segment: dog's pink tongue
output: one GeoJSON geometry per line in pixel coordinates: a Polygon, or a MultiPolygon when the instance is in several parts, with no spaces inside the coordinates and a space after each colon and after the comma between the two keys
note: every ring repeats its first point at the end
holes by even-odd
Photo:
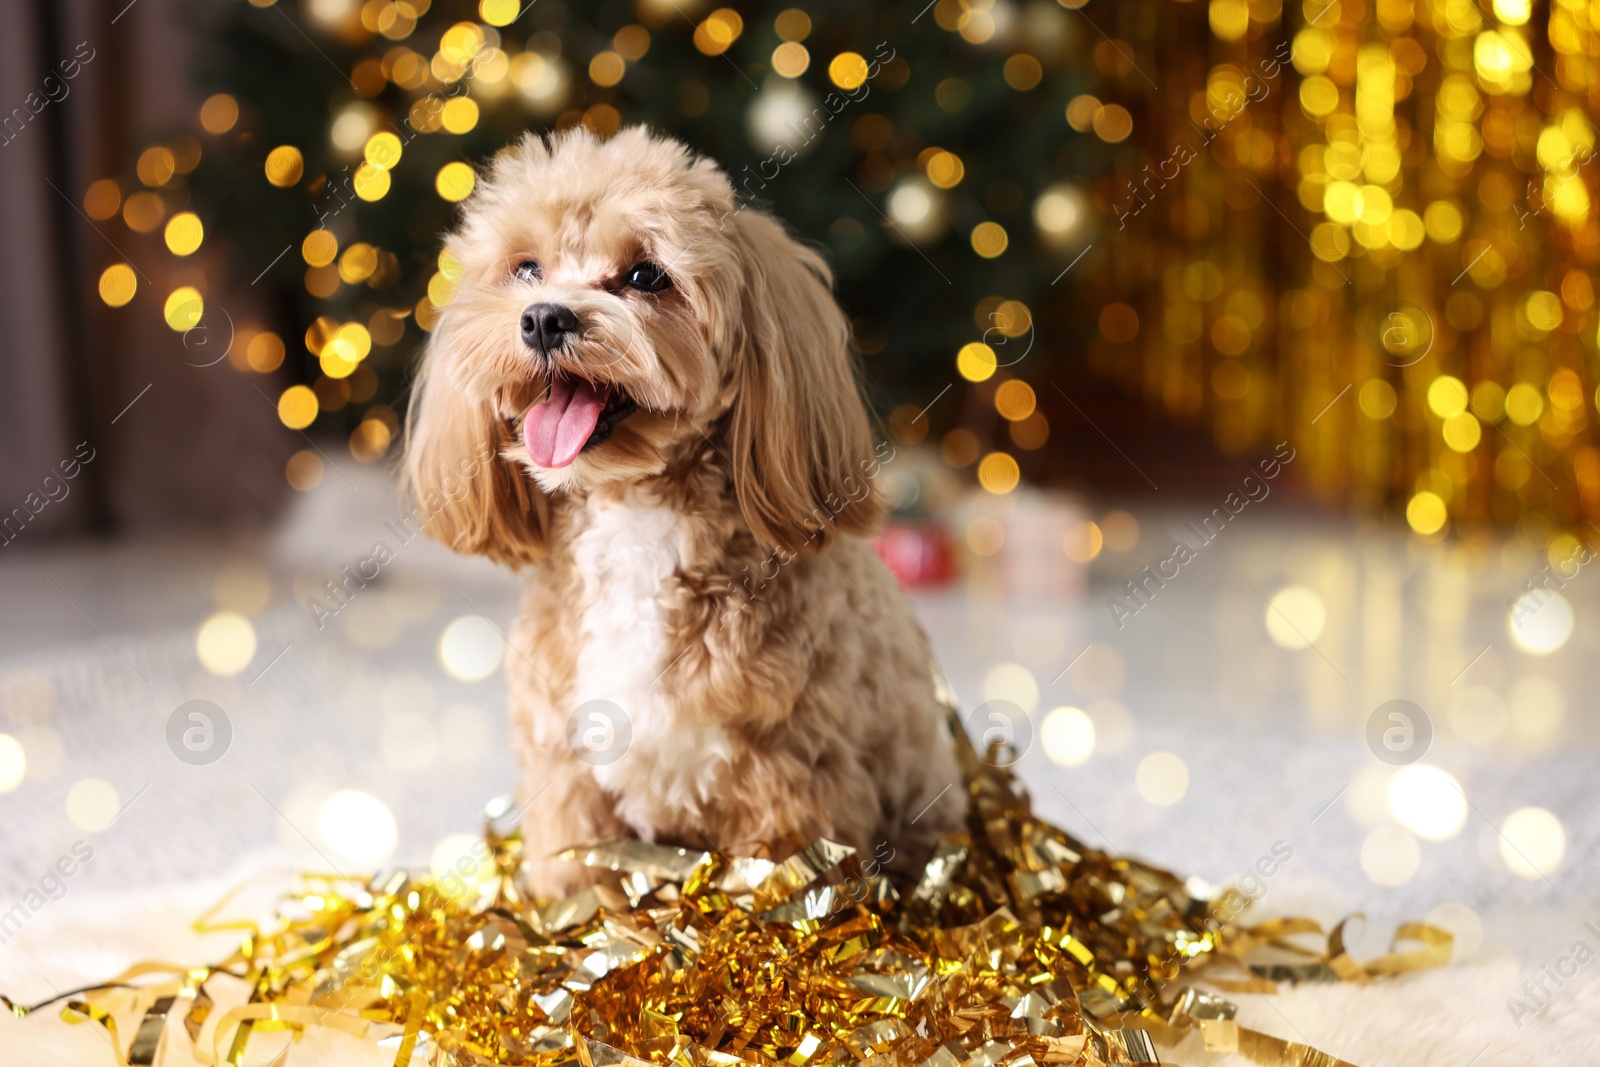
{"type": "Polygon", "coordinates": [[[552,382],[548,400],[529,409],[524,422],[524,440],[534,462],[545,468],[562,468],[572,463],[594,431],[609,396],[609,387],[588,382],[562,379],[552,382]]]}

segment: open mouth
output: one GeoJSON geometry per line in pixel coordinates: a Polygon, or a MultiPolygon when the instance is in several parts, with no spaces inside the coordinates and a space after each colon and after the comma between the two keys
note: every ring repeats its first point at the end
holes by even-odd
{"type": "Polygon", "coordinates": [[[638,409],[638,404],[621,389],[612,385],[567,377],[552,380],[547,398],[529,408],[523,419],[523,438],[532,460],[544,468],[561,468],[570,465],[580,453],[607,440],[618,426],[638,409]]]}

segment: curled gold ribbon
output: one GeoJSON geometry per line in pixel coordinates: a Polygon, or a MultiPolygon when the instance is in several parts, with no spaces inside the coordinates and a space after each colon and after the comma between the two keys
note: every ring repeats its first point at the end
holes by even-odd
{"type": "MultiPolygon", "coordinates": [[[[1107,1067],[1161,1062],[1157,1051],[1198,1030],[1208,1050],[1235,1052],[1267,1067],[1353,1067],[1312,1048],[1241,1027],[1232,1001],[1187,984],[1200,977],[1216,989],[1267,993],[1286,980],[1371,981],[1445,963],[1450,935],[1420,922],[1403,924],[1384,956],[1356,962],[1345,949],[1343,922],[1329,931],[1303,917],[1241,925],[1214,907],[1215,891],[1142,863],[1094,849],[1036,816],[1008,771],[978,757],[961,728],[948,705],[968,799],[967,829],[939,841],[917,879],[900,887],[864,874],[851,849],[825,840],[742,858],[634,841],[593,842],[563,854],[614,879],[559,901],[533,901],[521,884],[522,842],[517,830],[491,818],[484,833],[495,873],[468,891],[400,871],[359,882],[328,874],[303,874],[272,927],[223,917],[238,888],[196,920],[196,931],[239,934],[238,949],[209,967],[144,962],[94,990],[71,993],[64,1018],[104,1026],[117,1047],[112,998],[129,996],[143,1012],[124,1067],[160,1067],[166,1047],[187,1037],[189,1055],[208,1067],[243,1064],[261,1035],[333,1028],[393,1050],[396,1067],[476,1067],[488,1064],[600,1067],[816,1067],[848,1060],[866,1067],[1107,1067]],[[220,1011],[212,999],[227,982],[242,982],[249,999],[220,1011]]],[[[278,1057],[294,1067],[293,1042],[278,1057]]]]}

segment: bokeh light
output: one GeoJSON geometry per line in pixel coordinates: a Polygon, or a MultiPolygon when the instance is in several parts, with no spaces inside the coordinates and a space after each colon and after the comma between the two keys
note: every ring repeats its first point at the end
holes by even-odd
{"type": "Polygon", "coordinates": [[[1427,405],[1434,414],[1444,420],[1460,414],[1466,410],[1468,401],[1468,392],[1466,386],[1458,379],[1449,375],[1440,375],[1431,382],[1426,392],[1427,405]]]}
{"type": "Polygon", "coordinates": [[[341,154],[352,155],[358,153],[372,132],[377,120],[377,113],[371,106],[360,100],[346,104],[337,112],[329,129],[329,139],[341,154]]]}
{"type": "Polygon", "coordinates": [[[772,53],[771,62],[775,72],[786,78],[796,78],[805,73],[810,64],[810,55],[805,46],[797,41],[785,41],[777,46],[772,53]]]}
{"type": "Polygon", "coordinates": [[[292,186],[298,182],[303,174],[304,164],[302,156],[298,148],[290,145],[284,145],[273,149],[267,156],[264,165],[264,171],[268,181],[274,186],[283,187],[292,186]]]}
{"type": "Polygon", "coordinates": [[[1081,133],[1089,131],[1092,127],[1094,116],[1100,109],[1102,105],[1100,100],[1091,94],[1080,94],[1071,99],[1065,108],[1065,117],[1069,125],[1075,130],[1081,133]]]}
{"type": "Polygon", "coordinates": [[[1455,452],[1468,453],[1476,449],[1482,440],[1482,428],[1478,420],[1470,413],[1462,412],[1446,419],[1442,426],[1442,435],[1447,446],[1455,452]]]}
{"type": "Polygon", "coordinates": [[[110,783],[98,778],[86,778],[78,781],[70,788],[66,800],[66,812],[69,819],[76,828],[88,833],[97,833],[109,827],[116,818],[120,809],[120,801],[116,789],[110,783]]]}
{"type": "Polygon", "coordinates": [[[622,56],[615,51],[605,50],[598,53],[591,58],[588,69],[590,79],[597,85],[603,87],[612,87],[620,82],[626,70],[626,63],[622,56]]]}
{"type": "Polygon", "coordinates": [[[1131,552],[1138,545],[1141,534],[1140,524],[1135,516],[1125,510],[1115,509],[1102,516],[1099,525],[1103,535],[1105,547],[1112,552],[1121,553],[1131,552]]]}
{"type": "Polygon", "coordinates": [[[1500,843],[1501,857],[1512,873],[1529,880],[1543,880],[1560,868],[1566,849],[1566,835],[1561,822],[1552,812],[1540,807],[1523,807],[1509,815],[1500,828],[1500,843]]]}
{"type": "Polygon", "coordinates": [[[1506,393],[1504,404],[1506,416],[1514,423],[1521,426],[1530,426],[1538,421],[1544,410],[1544,398],[1538,388],[1525,382],[1519,382],[1512,386],[1506,393]]]}
{"type": "Polygon", "coordinates": [[[199,291],[191,286],[181,286],[169,294],[164,304],[163,315],[168,326],[176,332],[184,333],[196,327],[202,320],[204,313],[204,300],[199,291]]]}
{"type": "Polygon", "coordinates": [[[380,200],[389,192],[392,182],[389,171],[369,163],[362,163],[357,169],[352,179],[352,186],[358,197],[364,201],[373,202],[380,200]]]}
{"type": "Polygon", "coordinates": [[[986,344],[977,341],[965,344],[957,354],[957,371],[967,380],[977,382],[986,380],[994,374],[998,364],[994,351],[986,344]]]}
{"type": "Polygon", "coordinates": [[[463,134],[471,131],[477,125],[480,115],[479,105],[471,97],[460,96],[449,99],[441,110],[440,121],[446,131],[455,134],[463,134]]]}
{"type": "Polygon", "coordinates": [[[450,162],[441,167],[437,173],[435,183],[436,191],[444,199],[453,203],[466,199],[472,192],[475,182],[475,174],[470,165],[460,162],[450,162]]]}
{"type": "Polygon", "coordinates": [[[219,134],[227,132],[232,129],[238,120],[239,112],[238,103],[234,97],[225,93],[218,93],[208,98],[202,105],[200,113],[200,120],[203,129],[212,134],[219,134]]]}
{"type": "Polygon", "coordinates": [[[21,742],[11,735],[0,733],[0,794],[9,793],[18,788],[26,776],[27,768],[27,760],[25,751],[21,742]]]}
{"type": "Polygon", "coordinates": [[[995,665],[986,672],[982,689],[983,701],[1007,701],[1021,708],[1023,712],[1030,714],[1038,707],[1040,693],[1038,683],[1032,672],[1021,663],[1005,662],[995,665]]]}
{"type": "Polygon", "coordinates": [[[308,233],[302,242],[301,249],[302,258],[311,267],[322,267],[331,264],[338,254],[339,244],[337,237],[328,229],[320,228],[308,233]]]}
{"type": "Polygon", "coordinates": [[[362,868],[371,868],[382,864],[392,856],[398,841],[398,827],[390,810],[380,799],[365,792],[351,789],[335,792],[322,803],[317,818],[317,830],[323,842],[341,858],[362,868]]]}
{"type": "Polygon", "coordinates": [[[962,426],[950,431],[940,442],[940,454],[945,463],[955,469],[964,469],[976,462],[981,447],[975,434],[962,426]]]}
{"type": "Polygon", "coordinates": [[[835,56],[829,65],[828,72],[829,78],[838,88],[848,91],[856,89],[867,80],[868,65],[865,59],[858,53],[847,51],[835,56]]]}
{"type": "Polygon", "coordinates": [[[693,40],[697,49],[706,55],[719,55],[725,52],[743,32],[743,20],[739,13],[728,7],[716,10],[696,27],[693,40]]]}
{"type": "Polygon", "coordinates": [[[1005,452],[994,452],[985,456],[979,464],[978,479],[981,486],[988,492],[998,495],[1004,495],[1014,490],[1020,482],[1020,468],[1016,460],[1005,452]]]}
{"type": "Polygon", "coordinates": [[[386,454],[392,440],[392,435],[388,426],[382,420],[369,418],[362,421],[350,435],[349,446],[352,456],[360,462],[365,463],[375,462],[386,454]]]}
{"type": "Polygon", "coordinates": [[[1100,526],[1089,520],[1082,520],[1072,526],[1063,539],[1063,548],[1067,556],[1075,562],[1088,563],[1098,557],[1104,545],[1104,539],[1100,526]]]}
{"type": "Polygon", "coordinates": [[[137,290],[137,276],[131,266],[125,263],[118,263],[107,267],[101,275],[98,286],[99,294],[104,302],[111,307],[123,307],[132,300],[137,290]]]}
{"type": "Polygon", "coordinates": [[[1024,53],[1019,53],[1008,58],[1002,68],[1003,77],[1010,87],[1020,92],[1026,92],[1038,86],[1043,77],[1043,69],[1039,61],[1034,56],[1024,53]]]}
{"type": "Polygon", "coordinates": [[[1088,714],[1076,707],[1065,706],[1053,709],[1044,716],[1040,726],[1040,739],[1047,756],[1054,762],[1064,767],[1078,767],[1087,762],[1094,754],[1096,738],[1095,726],[1088,714]]]}
{"type": "Polygon", "coordinates": [[[369,279],[378,267],[379,258],[377,249],[365,242],[355,242],[346,248],[339,258],[339,274],[341,281],[350,284],[355,284],[369,279]]]}
{"type": "Polygon", "coordinates": [[[1400,767],[1389,783],[1388,804],[1395,817],[1408,829],[1419,836],[1432,841],[1447,840],[1459,834],[1466,822],[1468,806],[1464,793],[1454,778],[1442,769],[1425,763],[1418,763],[1400,767]]]}
{"type": "Polygon", "coordinates": [[[774,21],[774,27],[779,37],[786,41],[802,41],[811,34],[813,22],[807,12],[799,8],[788,8],[779,14],[774,21]]]}
{"type": "Polygon", "coordinates": [[[1448,518],[1448,511],[1444,501],[1439,495],[1431,491],[1420,491],[1413,496],[1407,504],[1406,513],[1407,522],[1416,533],[1425,536],[1429,536],[1439,533],[1444,527],[1448,518]]]}
{"type": "Polygon", "coordinates": [[[1515,645],[1523,651],[1536,656],[1548,655],[1562,648],[1572,635],[1575,619],[1571,602],[1558,593],[1540,589],[1523,594],[1512,603],[1507,619],[1508,633],[1515,645]]]}
{"type": "Polygon", "coordinates": [[[292,488],[301,492],[308,492],[316,488],[322,481],[324,474],[324,465],[320,456],[314,451],[308,449],[298,451],[287,460],[285,473],[286,479],[292,488]]]}
{"type": "Polygon", "coordinates": [[[1291,585],[1273,594],[1265,611],[1265,623],[1268,634],[1273,642],[1283,648],[1297,650],[1309,647],[1321,636],[1327,620],[1326,610],[1321,596],[1305,586],[1291,585]]]}
{"type": "Polygon", "coordinates": [[[500,27],[510,25],[521,13],[525,0],[480,0],[479,8],[480,18],[489,25],[500,27]]]}
{"type": "Polygon", "coordinates": [[[1371,828],[1388,822],[1392,817],[1388,802],[1388,789],[1393,777],[1394,768],[1385,764],[1369,763],[1357,771],[1343,795],[1343,805],[1354,821],[1361,826],[1371,828]]]}
{"type": "Polygon", "coordinates": [[[438,658],[445,672],[451,677],[463,681],[478,681],[489,677],[500,667],[505,651],[504,641],[492,623],[479,615],[459,617],[448,624],[441,635],[438,645],[438,658]]]}
{"type": "Polygon", "coordinates": [[[444,838],[435,846],[430,859],[430,871],[444,895],[460,904],[476,898],[479,887],[491,882],[497,873],[492,854],[485,845],[483,836],[474,834],[453,834],[444,838]]]}
{"type": "Polygon", "coordinates": [[[1408,831],[1392,825],[1380,825],[1369,832],[1361,846],[1359,857],[1361,869],[1372,882],[1384,887],[1398,887],[1414,878],[1420,864],[1421,852],[1416,840],[1408,831]]]}
{"type": "Polygon", "coordinates": [[[631,24],[620,29],[613,37],[613,47],[625,60],[636,62],[644,58],[651,46],[651,39],[649,31],[641,25],[631,24]]]}
{"type": "Polygon", "coordinates": [[[196,251],[202,243],[204,236],[204,228],[198,216],[191,212],[180,212],[169,219],[164,232],[164,239],[168,248],[173,254],[181,257],[189,255],[196,251]]]}
{"type": "Polygon", "coordinates": [[[199,627],[196,637],[196,652],[202,666],[211,673],[223,677],[230,677],[243,671],[254,658],[257,646],[255,630],[249,619],[235,611],[220,611],[208,617],[199,627]]]}
{"type": "Polygon", "coordinates": [[[1188,790],[1190,780],[1187,766],[1181,757],[1173,753],[1160,751],[1149,754],[1139,762],[1135,776],[1135,785],[1139,794],[1145,801],[1158,806],[1171,806],[1181,800],[1188,790]]]}
{"type": "Polygon", "coordinates": [[[928,179],[935,187],[942,189],[951,189],[960,183],[965,174],[965,167],[959,156],[943,149],[932,152],[927,158],[925,169],[928,179]]]}
{"type": "Polygon", "coordinates": [[[1127,109],[1117,104],[1108,104],[1102,106],[1095,111],[1092,121],[1092,127],[1096,135],[1105,142],[1115,144],[1127,139],[1133,131],[1133,122],[1131,114],[1127,109]]]}
{"type": "Polygon", "coordinates": [[[141,153],[136,164],[136,173],[143,184],[153,188],[162,186],[171,180],[176,171],[176,162],[172,152],[164,146],[154,146],[141,153]]]}
{"type": "Polygon", "coordinates": [[[1009,237],[1004,227],[994,221],[984,221],[974,227],[971,233],[971,244],[974,251],[980,256],[987,259],[996,258],[1005,252],[1009,244],[1009,237]]]}
{"type": "Polygon", "coordinates": [[[1075,234],[1078,230],[1088,207],[1083,193],[1074,186],[1062,183],[1052,186],[1045,190],[1036,201],[1034,207],[1035,224],[1048,241],[1061,242],[1075,234]]]}
{"type": "Polygon", "coordinates": [[[913,175],[900,180],[890,191],[886,204],[889,217],[896,226],[899,235],[914,243],[931,240],[942,232],[944,225],[943,194],[923,176],[913,175]]]}
{"type": "Polygon", "coordinates": [[[166,206],[158,195],[145,191],[139,191],[129,195],[123,207],[123,217],[130,229],[137,233],[151,233],[159,226],[166,213],[166,206]]]}
{"type": "Polygon", "coordinates": [[[288,387],[280,396],[277,406],[280,421],[290,429],[304,429],[314,421],[319,411],[319,402],[316,395],[309,387],[302,385],[288,387]]]}
{"type": "Polygon", "coordinates": [[[363,149],[363,155],[367,163],[373,167],[383,170],[392,169],[400,160],[403,150],[402,143],[397,135],[389,131],[380,131],[369,138],[363,149]]]}
{"type": "Polygon", "coordinates": [[[994,404],[997,413],[1010,422],[1017,422],[1027,418],[1034,413],[1037,403],[1036,396],[1031,386],[1020,380],[1013,379],[1003,382],[996,390],[994,404]]]}
{"type": "Polygon", "coordinates": [[[116,182],[111,179],[100,179],[90,184],[84,195],[83,206],[85,212],[91,219],[103,221],[115,216],[121,204],[121,192],[116,182]]]}

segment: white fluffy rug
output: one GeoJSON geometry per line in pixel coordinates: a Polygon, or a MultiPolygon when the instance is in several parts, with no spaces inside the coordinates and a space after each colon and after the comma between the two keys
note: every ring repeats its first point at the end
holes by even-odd
{"type": "MultiPolygon", "coordinates": [[[[1575,1065],[1600,1063],[1600,968],[1586,965],[1600,940],[1585,924],[1595,918],[1577,913],[1525,913],[1489,918],[1490,937],[1471,959],[1434,971],[1363,985],[1317,985],[1288,990],[1273,997],[1239,997],[1241,1024],[1284,1039],[1304,1043],[1363,1067],[1517,1067],[1530,1062],[1575,1065]],[[1535,1013],[1513,1019],[1514,1000],[1535,1013]],[[1574,955],[1575,943],[1584,942],[1591,951],[1574,955]],[[1549,997],[1537,991],[1542,979],[1549,997]]],[[[0,952],[0,989],[23,1002],[41,998],[113,975],[135,961],[153,959],[194,964],[227,955],[230,935],[196,936],[189,922],[228,887],[219,882],[107,898],[76,897],[55,903],[37,915],[0,952]]],[[[53,1009],[22,1019],[0,1014],[0,1064],[4,1067],[117,1067],[119,1061],[99,1025],[66,1025],[53,1009]]],[[[333,1031],[310,1036],[291,1049],[283,1067],[391,1067],[393,1054],[333,1031]]],[[[1244,1059],[1204,1054],[1195,1035],[1166,1058],[1189,1067],[1235,1067],[1244,1059]]],[[[191,1067],[187,1040],[177,1019],[170,1020],[163,1067],[191,1067]]],[[[265,919],[275,887],[271,879],[262,882],[229,914],[255,913],[265,919]]],[[[124,1049],[138,1020],[117,1020],[124,1049]]]]}

